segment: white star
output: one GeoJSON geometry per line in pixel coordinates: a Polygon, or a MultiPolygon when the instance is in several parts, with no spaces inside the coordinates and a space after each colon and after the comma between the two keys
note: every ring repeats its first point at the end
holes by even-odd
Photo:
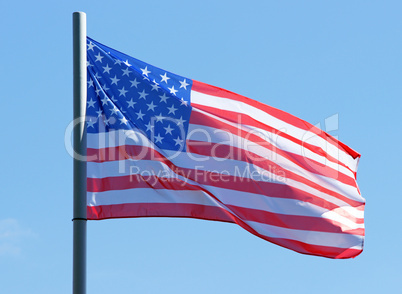
{"type": "Polygon", "coordinates": [[[91,127],[94,128],[94,123],[95,125],[96,121],[89,120],[88,122],[87,120],[87,128],[91,127]]]}
{"type": "Polygon", "coordinates": [[[177,108],[175,108],[173,104],[172,105],[169,109],[168,107],[169,111],[169,113],[167,114],[173,113],[174,116],[175,114],[175,110],[176,112],[177,108]]]}
{"type": "Polygon", "coordinates": [[[129,76],[129,75],[131,72],[128,67],[124,70],[122,70],[123,72],[123,77],[125,75],[129,76]]]}
{"type": "Polygon", "coordinates": [[[151,100],[151,103],[150,104],[146,104],[148,107],[147,111],[148,110],[149,111],[150,110],[154,111],[154,109],[156,106],[156,104],[155,106],[151,100]]]}
{"type": "Polygon", "coordinates": [[[102,116],[102,110],[99,110],[95,112],[98,114],[98,118],[102,116]]]}
{"type": "Polygon", "coordinates": [[[132,97],[130,101],[127,101],[128,105],[128,108],[132,107],[133,108],[134,108],[134,104],[138,103],[136,102],[134,102],[133,99],[132,97]]]}
{"type": "Polygon", "coordinates": [[[184,88],[186,90],[188,89],[186,87],[190,84],[186,83],[186,79],[182,80],[184,81],[179,81],[181,84],[180,88],[184,88]]]}
{"type": "Polygon", "coordinates": [[[176,145],[182,146],[183,142],[183,141],[184,140],[180,139],[179,135],[176,140],[175,138],[174,141],[176,142],[175,146],[176,145]]]}
{"type": "Polygon", "coordinates": [[[154,126],[154,125],[150,123],[152,122],[150,122],[146,125],[145,125],[147,129],[145,130],[147,131],[151,131],[152,133],[154,126]]]}
{"type": "Polygon", "coordinates": [[[109,126],[109,118],[108,120],[105,116],[104,121],[105,125],[108,126],[109,126]]]}
{"type": "Polygon", "coordinates": [[[137,114],[136,112],[137,116],[137,119],[139,119],[143,120],[143,116],[146,114],[142,114],[141,109],[137,114]]]}
{"type": "Polygon", "coordinates": [[[94,87],[94,83],[92,79],[87,82],[88,84],[88,88],[93,87],[94,87]]]}
{"type": "Polygon", "coordinates": [[[106,83],[101,87],[105,90],[103,91],[107,91],[111,88],[108,88],[106,83]]]}
{"type": "Polygon", "coordinates": [[[124,89],[124,85],[122,89],[118,89],[118,90],[120,93],[119,97],[120,96],[124,96],[125,98],[125,96],[128,91],[124,89]]]}
{"type": "Polygon", "coordinates": [[[128,120],[124,117],[120,119],[121,121],[122,122],[119,124],[123,124],[123,122],[126,126],[128,122],[128,120]]]}
{"type": "Polygon", "coordinates": [[[182,97],[181,100],[181,107],[183,105],[188,106],[188,101],[185,101],[182,97]]]}
{"type": "Polygon", "coordinates": [[[177,124],[178,126],[185,123],[183,122],[186,122],[186,120],[183,120],[181,115],[180,119],[177,119],[177,124]]]}
{"type": "Polygon", "coordinates": [[[161,144],[162,143],[162,139],[164,139],[164,137],[161,137],[159,133],[158,136],[155,136],[155,143],[158,143],[158,140],[161,144]]]}
{"type": "Polygon", "coordinates": [[[97,95],[98,97],[101,90],[100,89],[96,89],[95,91],[97,95]]]}
{"type": "Polygon", "coordinates": [[[114,64],[117,65],[115,64],[121,65],[122,61],[118,59],[116,59],[114,64]]]}
{"type": "Polygon", "coordinates": [[[91,42],[90,41],[88,45],[87,43],[88,49],[87,48],[88,52],[90,50],[95,51],[92,49],[96,46],[91,42]]]}
{"type": "Polygon", "coordinates": [[[97,71],[95,74],[95,78],[99,80],[101,77],[101,75],[100,77],[97,71]]]}
{"type": "Polygon", "coordinates": [[[86,102],[88,103],[88,108],[93,107],[95,108],[94,105],[96,101],[94,101],[91,97],[91,100],[86,102]]]}
{"type": "Polygon", "coordinates": [[[167,88],[169,89],[171,94],[176,95],[176,92],[178,92],[178,90],[175,90],[173,85],[171,88],[167,88]]]}
{"type": "Polygon", "coordinates": [[[107,105],[109,100],[108,99],[106,96],[100,101],[102,101],[102,105],[107,105]]]}
{"type": "Polygon", "coordinates": [[[160,87],[157,85],[159,85],[155,80],[154,78],[153,83],[155,84],[151,85],[152,89],[153,90],[154,90],[158,91],[160,87]]]}
{"type": "Polygon", "coordinates": [[[103,67],[104,70],[103,73],[108,72],[106,73],[110,74],[110,70],[113,69],[109,67],[107,63],[106,67],[103,67]]]}
{"type": "Polygon", "coordinates": [[[131,67],[131,65],[128,61],[127,59],[124,63],[129,67],[131,67]]]}
{"type": "Polygon", "coordinates": [[[87,60],[86,65],[87,67],[94,66],[88,61],[87,60]]]}
{"type": "Polygon", "coordinates": [[[137,82],[136,77],[133,81],[129,81],[131,82],[131,87],[136,87],[137,89],[137,85],[141,83],[139,82],[137,82]]]}
{"type": "Polygon", "coordinates": [[[167,85],[167,80],[171,78],[167,77],[167,74],[166,71],[164,75],[160,75],[162,78],[161,82],[165,82],[167,85]]]}
{"type": "Polygon", "coordinates": [[[147,65],[144,69],[140,68],[142,72],[143,75],[148,77],[148,74],[152,72],[148,70],[147,67],[147,65]]]}
{"type": "Polygon", "coordinates": [[[146,96],[150,94],[147,94],[144,89],[142,92],[137,92],[140,94],[140,98],[139,96],[140,100],[141,98],[146,99],[146,96]]]}
{"type": "Polygon", "coordinates": [[[159,115],[155,116],[157,121],[158,122],[162,122],[162,121],[164,118],[161,112],[159,115]]]}
{"type": "Polygon", "coordinates": [[[99,52],[97,56],[94,57],[96,57],[96,61],[94,62],[98,61],[102,63],[102,58],[103,58],[105,57],[101,55],[100,52],[99,52]]]}
{"type": "Polygon", "coordinates": [[[166,127],[163,128],[167,131],[166,132],[165,134],[169,134],[168,133],[172,135],[172,130],[174,130],[170,127],[170,123],[168,126],[169,127],[164,128],[166,127]]]}
{"type": "Polygon", "coordinates": [[[118,81],[120,81],[120,79],[118,79],[116,75],[115,76],[114,78],[111,78],[112,82],[111,84],[113,84],[111,85],[115,84],[117,85],[118,81]]]}
{"type": "Polygon", "coordinates": [[[112,115],[116,114],[119,110],[118,109],[115,105],[113,108],[114,109],[109,110],[112,112],[112,115]]]}
{"type": "Polygon", "coordinates": [[[166,96],[166,93],[163,93],[162,97],[160,94],[159,97],[161,98],[160,102],[164,102],[167,103],[166,100],[170,97],[166,96]]]}

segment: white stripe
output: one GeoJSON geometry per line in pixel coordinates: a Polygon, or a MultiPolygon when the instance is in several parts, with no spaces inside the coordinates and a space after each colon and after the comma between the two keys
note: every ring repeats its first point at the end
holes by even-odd
{"type": "Polygon", "coordinates": [[[346,211],[348,213],[356,217],[357,218],[363,219],[364,217],[364,210],[359,210],[353,207],[349,206],[343,206],[342,209],[346,211]]]}
{"type": "Polygon", "coordinates": [[[87,202],[88,206],[113,205],[139,203],[172,203],[195,204],[210,206],[217,206],[221,207],[218,202],[203,191],[190,191],[176,190],[176,191],[160,189],[142,188],[135,188],[137,189],[120,190],[100,192],[95,193],[87,192],[87,202]]]}
{"type": "MultiPolygon", "coordinates": [[[[339,214],[338,215],[339,209],[334,209],[336,210],[326,212],[321,215],[322,218],[326,218],[340,223],[344,224],[350,228],[351,229],[365,228],[365,227],[364,223],[360,224],[356,223],[345,217],[339,214]]],[[[341,209],[344,208],[344,207],[341,207],[341,209]]],[[[345,207],[347,208],[349,208],[350,207],[345,207]]]]}
{"type": "Polygon", "coordinates": [[[304,142],[308,139],[308,143],[321,148],[329,154],[343,162],[354,171],[356,171],[358,160],[352,158],[349,154],[333,145],[329,143],[325,140],[312,132],[301,129],[283,121],[255,107],[248,104],[230,99],[213,96],[192,90],[191,93],[191,102],[193,103],[215,108],[219,111],[226,110],[246,114],[265,124],[267,124],[280,131],[288,134],[304,142]]]}

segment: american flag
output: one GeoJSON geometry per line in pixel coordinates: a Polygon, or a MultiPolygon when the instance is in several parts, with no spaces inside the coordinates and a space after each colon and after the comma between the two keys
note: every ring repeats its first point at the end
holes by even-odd
{"type": "Polygon", "coordinates": [[[166,71],[131,57],[87,38],[87,112],[86,116],[87,136],[87,215],[90,220],[133,217],[186,217],[235,223],[253,234],[270,242],[301,253],[332,258],[348,258],[357,256],[363,250],[364,234],[364,200],[361,196],[356,181],[356,172],[360,154],[316,127],[287,113],[243,96],[166,71]]]}

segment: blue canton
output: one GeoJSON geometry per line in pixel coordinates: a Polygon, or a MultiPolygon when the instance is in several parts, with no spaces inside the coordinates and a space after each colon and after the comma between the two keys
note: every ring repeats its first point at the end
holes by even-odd
{"type": "Polygon", "coordinates": [[[185,151],[185,145],[191,111],[190,91],[192,86],[192,80],[188,79],[153,66],[124,54],[97,42],[91,38],[87,38],[87,70],[88,74],[87,109],[87,133],[94,133],[108,132],[112,130],[132,130],[136,132],[140,132],[161,149],[178,150],[185,151]]]}

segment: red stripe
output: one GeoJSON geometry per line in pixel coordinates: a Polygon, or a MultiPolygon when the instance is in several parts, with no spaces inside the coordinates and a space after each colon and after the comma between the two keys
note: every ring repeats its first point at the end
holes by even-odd
{"type": "Polygon", "coordinates": [[[200,190],[200,188],[196,186],[190,184],[177,178],[162,178],[155,175],[146,176],[142,176],[138,174],[122,176],[115,177],[97,178],[87,178],[87,191],[96,193],[101,192],[117,190],[124,190],[136,188],[166,189],[171,190],[200,190]]]}
{"type": "Polygon", "coordinates": [[[234,223],[234,217],[224,209],[214,206],[207,206],[194,204],[172,203],[128,203],[124,204],[109,205],[95,206],[87,206],[87,218],[90,220],[95,220],[115,218],[149,217],[180,217],[195,218],[209,220],[230,222],[234,223]]]}
{"type": "MultiPolygon", "coordinates": [[[[279,154],[304,169],[312,173],[321,175],[335,179],[345,184],[350,185],[356,188],[357,187],[355,179],[328,166],[322,164],[312,159],[297,154],[282,150],[273,145],[254,134],[235,127],[198,112],[194,111],[193,112],[189,123],[203,125],[216,129],[224,131],[243,138],[247,138],[247,140],[257,144],[264,148],[279,154]]],[[[320,149],[326,155],[326,159],[341,165],[349,169],[347,166],[341,163],[324,152],[321,148],[315,147],[315,149],[320,149]]],[[[293,138],[294,142],[300,145],[300,149],[304,147],[304,143],[298,140],[293,138]]],[[[232,146],[226,149],[229,151],[226,154],[231,154],[232,146]]],[[[249,153],[251,152],[245,151],[249,153]]]]}
{"type": "Polygon", "coordinates": [[[193,80],[192,91],[195,91],[214,96],[233,100],[242,102],[248,104],[261,110],[277,118],[298,128],[306,130],[316,134],[330,143],[337,147],[339,147],[349,154],[354,158],[360,157],[360,154],[351,148],[339,141],[333,137],[307,122],[281,110],[275,108],[264,104],[241,95],[234,93],[224,89],[213,86],[200,82],[193,80]]]}
{"type": "Polygon", "coordinates": [[[362,249],[342,248],[326,246],[313,245],[294,240],[277,238],[268,238],[264,236],[256,234],[259,237],[277,245],[284,247],[303,254],[319,256],[336,259],[342,259],[353,258],[359,255],[363,251],[362,249]]]}
{"type": "Polygon", "coordinates": [[[329,258],[349,258],[357,256],[362,250],[313,245],[293,240],[278,238],[273,238],[267,237],[256,232],[242,221],[236,218],[226,211],[218,207],[187,204],[152,203],[150,204],[127,204],[96,206],[87,206],[87,218],[90,220],[96,220],[114,218],[152,217],[188,217],[209,220],[236,223],[248,231],[261,238],[273,243],[303,254],[323,256],[329,258]]]}

